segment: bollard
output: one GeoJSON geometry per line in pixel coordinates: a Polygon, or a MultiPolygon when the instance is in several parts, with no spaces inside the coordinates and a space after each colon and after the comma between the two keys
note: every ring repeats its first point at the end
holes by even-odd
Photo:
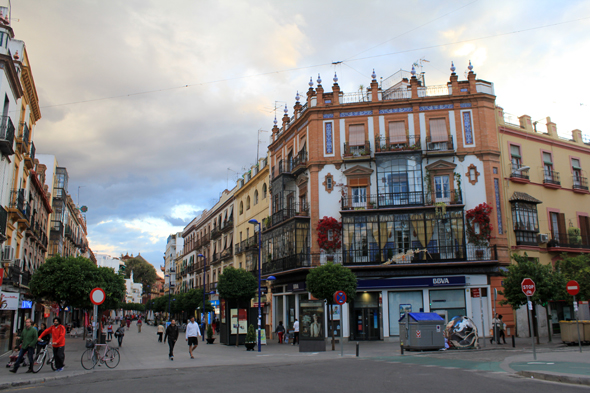
{"type": "Polygon", "coordinates": [[[359,357],[359,342],[356,342],[356,357],[359,357]]]}
{"type": "Polygon", "coordinates": [[[404,351],[403,342],[400,342],[400,345],[401,355],[404,355],[404,351]]]}
{"type": "Polygon", "coordinates": [[[515,337],[514,335],[510,336],[512,337],[512,347],[515,348],[515,337]]]}

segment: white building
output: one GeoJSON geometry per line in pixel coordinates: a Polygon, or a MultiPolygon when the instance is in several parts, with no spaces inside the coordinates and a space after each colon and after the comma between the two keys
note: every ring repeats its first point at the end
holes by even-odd
{"type": "Polygon", "coordinates": [[[117,258],[114,258],[109,255],[105,254],[95,254],[95,256],[97,260],[97,266],[102,267],[108,267],[113,269],[116,274],[118,274],[120,266],[124,265],[124,262],[123,262],[117,258]]]}
{"type": "Polygon", "coordinates": [[[126,294],[125,299],[126,303],[142,303],[142,295],[143,289],[141,283],[134,283],[133,278],[133,273],[132,271],[129,279],[125,279],[126,289],[126,294]]]}
{"type": "Polygon", "coordinates": [[[164,288],[166,294],[169,290],[173,291],[175,287],[176,283],[176,274],[175,263],[178,251],[182,251],[183,247],[183,242],[182,233],[178,232],[180,233],[172,234],[168,237],[166,247],[164,258],[165,263],[164,270],[165,279],[164,288]]]}

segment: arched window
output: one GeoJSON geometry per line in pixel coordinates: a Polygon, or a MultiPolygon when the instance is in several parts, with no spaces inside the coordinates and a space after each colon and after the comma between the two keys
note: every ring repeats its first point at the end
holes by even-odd
{"type": "Polygon", "coordinates": [[[265,199],[267,195],[267,186],[264,182],[262,189],[262,198],[265,199]]]}
{"type": "Polygon", "coordinates": [[[240,215],[243,214],[243,203],[241,200],[239,208],[239,213],[240,215]]]}
{"type": "Polygon", "coordinates": [[[257,205],[258,203],[258,190],[255,190],[254,197],[254,205],[257,205]]]}
{"type": "Polygon", "coordinates": [[[246,210],[249,210],[250,208],[250,196],[248,196],[246,202],[246,210]]]}

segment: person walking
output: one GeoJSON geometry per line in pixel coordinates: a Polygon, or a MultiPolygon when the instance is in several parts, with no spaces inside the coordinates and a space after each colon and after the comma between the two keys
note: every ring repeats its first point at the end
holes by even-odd
{"type": "Polygon", "coordinates": [[[186,341],[188,342],[189,350],[190,355],[191,359],[194,359],[193,352],[198,346],[198,337],[200,336],[202,337],[199,326],[195,321],[195,317],[193,315],[187,325],[186,332],[186,341]]]}
{"type": "Polygon", "coordinates": [[[108,326],[107,327],[108,340],[112,340],[113,332],[113,328],[112,323],[109,322],[108,326]]]}
{"type": "Polygon", "coordinates": [[[164,326],[160,323],[157,328],[158,342],[162,342],[163,338],[164,330],[165,332],[164,326]]]}
{"type": "Polygon", "coordinates": [[[299,344],[299,323],[298,319],[295,319],[295,321],[293,325],[294,333],[293,344],[291,345],[295,345],[295,343],[299,344]]]}
{"type": "Polygon", "coordinates": [[[33,372],[34,359],[33,357],[38,338],[38,333],[36,328],[32,326],[32,321],[28,317],[25,322],[25,327],[22,332],[21,335],[22,342],[20,351],[17,359],[13,366],[9,371],[13,373],[16,373],[23,359],[25,353],[27,353],[28,358],[29,362],[29,368],[27,373],[33,372]]]}
{"type": "Polygon", "coordinates": [[[502,344],[500,340],[501,339],[503,339],[505,345],[506,344],[503,319],[502,321],[503,316],[499,314],[496,314],[496,317],[492,319],[493,332],[494,336],[491,338],[490,343],[492,343],[497,340],[497,344],[502,344]],[[497,333],[498,337],[494,337],[497,333]]]}
{"type": "Polygon", "coordinates": [[[131,320],[128,316],[126,320],[127,330],[131,329],[130,328],[131,322],[131,320]]]}
{"type": "Polygon", "coordinates": [[[64,367],[65,355],[65,333],[66,335],[65,327],[61,323],[61,319],[56,316],[53,320],[54,325],[52,327],[45,329],[43,333],[38,337],[38,341],[41,341],[44,336],[51,334],[52,339],[53,353],[55,361],[56,372],[63,371],[64,367]]]}
{"type": "Polygon", "coordinates": [[[139,318],[136,324],[138,329],[138,333],[141,333],[142,323],[143,325],[141,318],[139,318]]]}
{"type": "Polygon", "coordinates": [[[167,328],[165,332],[164,341],[165,343],[167,338],[168,339],[169,349],[169,358],[172,362],[174,359],[174,355],[173,353],[174,347],[179,335],[179,330],[175,320],[173,318],[171,322],[171,323],[167,328]]]}
{"type": "Polygon", "coordinates": [[[125,327],[122,321],[120,325],[120,326],[115,332],[115,337],[117,337],[118,342],[118,346],[121,347],[125,331],[125,327]]]}
{"type": "Polygon", "coordinates": [[[275,331],[277,333],[278,337],[278,343],[281,344],[283,343],[283,338],[285,330],[284,326],[282,321],[279,321],[279,323],[275,331]]]}

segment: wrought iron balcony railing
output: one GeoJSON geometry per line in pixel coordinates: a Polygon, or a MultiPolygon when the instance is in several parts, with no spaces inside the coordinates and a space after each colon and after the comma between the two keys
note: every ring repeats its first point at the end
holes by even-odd
{"type": "Polygon", "coordinates": [[[588,191],[589,189],[588,184],[588,180],[586,177],[574,176],[573,179],[573,189],[579,190],[583,190],[588,191]]]}
{"type": "Polygon", "coordinates": [[[447,141],[432,141],[432,137],[428,136],[426,140],[426,148],[427,152],[445,152],[454,151],[453,137],[449,134],[447,141]]]}
{"type": "Polygon", "coordinates": [[[291,218],[298,216],[309,216],[309,207],[307,203],[300,204],[296,203],[291,203],[288,207],[278,210],[273,214],[271,218],[272,222],[272,227],[291,218]]]}
{"type": "Polygon", "coordinates": [[[511,169],[510,178],[514,179],[518,179],[529,180],[529,167],[524,166],[512,163],[511,164],[511,169]]]}
{"type": "Polygon", "coordinates": [[[10,155],[14,154],[14,147],[15,129],[12,121],[9,116],[2,116],[0,119],[0,152],[5,155],[10,155]]]}
{"type": "Polygon", "coordinates": [[[343,159],[359,159],[370,158],[371,154],[370,141],[365,141],[365,145],[352,145],[346,141],[344,144],[343,159]]]}
{"type": "Polygon", "coordinates": [[[549,170],[545,169],[544,172],[543,183],[551,185],[560,186],[560,180],[559,173],[552,170],[549,170]]]}
{"type": "Polygon", "coordinates": [[[385,152],[398,152],[417,151],[421,150],[420,136],[406,136],[405,140],[397,140],[390,138],[379,136],[375,139],[376,152],[384,153],[385,152]]]}

